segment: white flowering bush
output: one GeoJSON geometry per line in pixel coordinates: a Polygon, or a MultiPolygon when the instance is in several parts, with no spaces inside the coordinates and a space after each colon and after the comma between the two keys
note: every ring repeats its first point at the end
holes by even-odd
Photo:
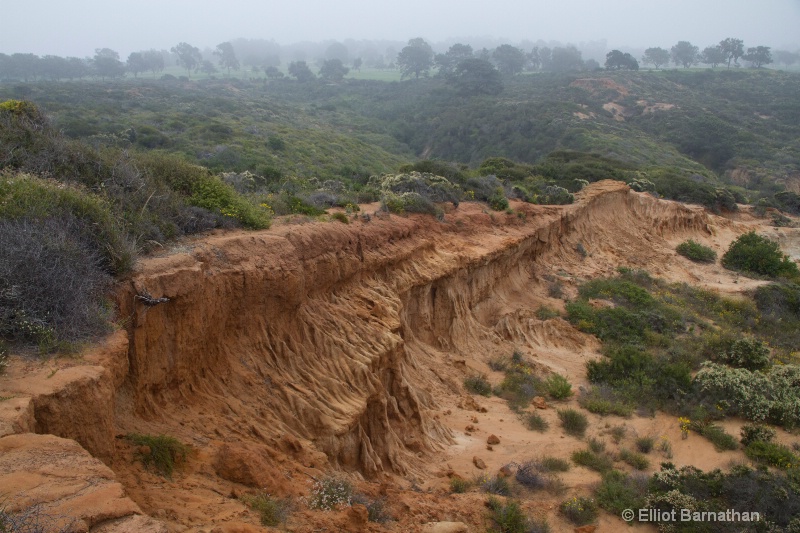
{"type": "Polygon", "coordinates": [[[754,421],[768,421],[781,425],[791,427],[800,425],[800,367],[795,365],[775,365],[766,372],[755,371],[707,362],[702,367],[695,378],[695,383],[701,392],[713,400],[718,399],[722,405],[726,405],[728,413],[743,416],[754,421]]]}
{"type": "Polygon", "coordinates": [[[460,187],[443,177],[428,173],[412,172],[394,175],[386,175],[371,178],[370,183],[378,186],[384,194],[402,195],[406,193],[413,193],[420,196],[430,202],[451,202],[457,205],[463,193],[460,187]]]}
{"type": "Polygon", "coordinates": [[[352,484],[345,478],[338,476],[327,476],[321,479],[316,480],[312,486],[310,496],[308,501],[310,509],[331,510],[341,506],[348,506],[352,504],[353,489],[352,484]]]}
{"type": "Polygon", "coordinates": [[[743,338],[734,340],[730,345],[719,357],[720,361],[731,366],[753,370],[758,370],[766,368],[771,364],[771,356],[769,348],[767,344],[754,338],[743,338]]]}

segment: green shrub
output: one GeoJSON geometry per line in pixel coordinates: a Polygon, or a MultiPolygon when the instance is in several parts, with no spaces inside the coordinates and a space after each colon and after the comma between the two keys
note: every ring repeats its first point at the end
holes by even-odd
{"type": "Polygon", "coordinates": [[[580,526],[588,524],[594,521],[598,515],[598,506],[594,499],[582,497],[574,497],[561,503],[559,507],[560,512],[569,520],[574,524],[580,526]]]}
{"type": "Polygon", "coordinates": [[[340,222],[345,224],[349,224],[350,222],[346,214],[341,212],[336,212],[331,215],[332,219],[340,222]]]}
{"type": "Polygon", "coordinates": [[[392,517],[387,508],[385,497],[372,499],[363,494],[355,494],[352,498],[352,503],[353,505],[357,504],[364,505],[368,513],[368,521],[376,523],[384,524],[391,521],[392,517]]]}
{"type": "Polygon", "coordinates": [[[676,249],[677,253],[695,262],[706,263],[711,263],[715,261],[717,256],[716,252],[710,248],[700,244],[690,239],[679,244],[676,249]]]}
{"type": "Polygon", "coordinates": [[[796,455],[786,446],[773,442],[753,441],[744,448],[745,455],[749,458],[757,462],[783,469],[796,468],[800,463],[800,458],[796,455]]]}
{"type": "Polygon", "coordinates": [[[111,204],[101,197],[78,185],[71,185],[51,180],[46,180],[23,174],[0,173],[0,219],[32,223],[45,223],[51,220],[58,221],[77,235],[71,238],[82,240],[99,258],[102,269],[113,275],[121,274],[129,271],[133,266],[135,250],[111,204]]]}
{"type": "Polygon", "coordinates": [[[353,488],[351,483],[343,477],[335,475],[328,475],[314,482],[311,489],[311,493],[308,500],[310,509],[331,510],[343,505],[348,507],[351,503],[353,492],[353,488]]]}
{"type": "Polygon", "coordinates": [[[508,200],[502,188],[498,186],[495,190],[493,194],[488,197],[487,202],[490,208],[496,211],[504,211],[508,209],[510,205],[508,200]]]}
{"type": "Polygon", "coordinates": [[[503,357],[496,357],[489,360],[488,365],[492,371],[505,371],[508,367],[509,363],[507,358],[503,357]]]}
{"type": "Polygon", "coordinates": [[[586,450],[579,450],[572,453],[571,458],[574,463],[598,472],[602,474],[613,469],[613,460],[605,454],[601,453],[596,453],[588,449],[586,450]]]}
{"type": "Polygon", "coordinates": [[[671,443],[668,438],[664,434],[659,440],[657,447],[658,451],[667,459],[673,459],[673,452],[672,448],[671,443]]]}
{"type": "Polygon", "coordinates": [[[605,441],[600,440],[595,437],[592,437],[588,439],[587,443],[589,447],[589,450],[595,453],[603,453],[606,449],[606,445],[605,441]]]}
{"type": "Polygon", "coordinates": [[[462,478],[458,477],[452,477],[450,480],[450,489],[452,493],[464,493],[468,491],[471,486],[471,482],[462,478]]]}
{"type": "Polygon", "coordinates": [[[624,417],[630,417],[634,408],[633,404],[620,398],[618,394],[610,387],[606,385],[596,385],[582,391],[578,401],[580,406],[588,411],[602,416],[613,415],[624,417]]]}
{"type": "Polygon", "coordinates": [[[759,441],[768,443],[773,442],[776,436],[776,432],[773,429],[761,424],[745,424],[741,429],[741,444],[746,447],[753,442],[759,441]]]}
{"type": "Polygon", "coordinates": [[[526,427],[531,430],[536,431],[543,432],[547,430],[549,426],[548,422],[543,419],[539,414],[535,413],[529,413],[524,418],[526,427]]]}
{"type": "Polygon", "coordinates": [[[511,488],[507,480],[503,477],[497,475],[490,477],[484,477],[480,479],[478,484],[481,490],[486,493],[507,496],[511,495],[511,488]]]}
{"type": "Polygon", "coordinates": [[[486,504],[490,511],[489,517],[501,533],[528,533],[528,518],[522,510],[518,502],[509,500],[504,503],[493,496],[489,498],[486,504]]]}
{"type": "Polygon", "coordinates": [[[621,460],[637,470],[646,470],[650,465],[649,460],[643,454],[622,448],[619,453],[619,456],[621,460]]]}
{"type": "Polygon", "coordinates": [[[734,368],[709,362],[703,364],[694,381],[698,392],[704,396],[705,400],[723,407],[726,413],[741,416],[757,422],[766,421],[779,425],[790,427],[800,425],[800,410],[796,407],[800,401],[800,366],[792,365],[774,365],[767,370],[754,372],[740,368],[734,368]]]}
{"type": "Polygon", "coordinates": [[[543,205],[561,205],[572,204],[574,201],[574,196],[565,188],[555,185],[549,185],[542,188],[541,193],[535,196],[535,203],[543,205]]]}
{"type": "Polygon", "coordinates": [[[385,193],[382,200],[382,204],[385,211],[398,214],[405,213],[419,213],[433,215],[439,215],[441,211],[436,207],[434,203],[417,193],[411,192],[399,194],[385,193]]]}
{"type": "MultiPolygon", "coordinates": [[[[528,461],[517,466],[515,477],[517,483],[530,490],[544,490],[556,494],[563,492],[565,487],[561,479],[545,467],[543,461],[528,461]]],[[[565,465],[560,462],[550,465],[555,469],[563,469],[565,465]]],[[[568,462],[565,468],[569,468],[568,462]]]]}
{"type": "Polygon", "coordinates": [[[516,351],[511,359],[510,363],[505,371],[505,377],[497,389],[496,394],[507,400],[511,408],[516,411],[524,409],[543,387],[542,380],[535,375],[534,368],[522,360],[522,355],[516,351]]]}
{"type": "Polygon", "coordinates": [[[238,221],[245,227],[252,229],[264,229],[270,227],[270,217],[266,210],[251,203],[239,194],[230,186],[217,177],[204,177],[193,185],[192,195],[187,199],[190,204],[215,212],[238,221]]]}
{"type": "Polygon", "coordinates": [[[413,195],[413,202],[421,202],[427,205],[437,202],[450,202],[457,206],[463,194],[460,187],[443,176],[413,171],[412,172],[394,175],[386,175],[370,178],[370,184],[378,187],[387,195],[402,198],[406,195],[413,195]]]}
{"type": "Polygon", "coordinates": [[[647,493],[647,478],[630,476],[618,470],[611,470],[603,475],[601,483],[594,492],[599,507],[618,517],[624,509],[638,509],[644,507],[647,493]]]}
{"type": "Polygon", "coordinates": [[[570,382],[564,377],[559,374],[550,374],[544,382],[544,388],[552,399],[561,400],[571,397],[573,393],[570,382]]]}
{"type": "Polygon", "coordinates": [[[718,357],[719,361],[731,366],[753,370],[760,370],[768,367],[771,363],[771,354],[767,344],[755,338],[750,337],[733,340],[718,357]]]}
{"type": "Polygon", "coordinates": [[[259,513],[261,524],[265,526],[277,526],[283,524],[285,525],[293,506],[290,500],[274,498],[264,491],[260,491],[254,495],[242,495],[240,498],[244,503],[259,513]]]}
{"type": "Polygon", "coordinates": [[[733,450],[737,450],[739,446],[735,438],[729,434],[720,426],[713,424],[693,422],[691,427],[701,435],[711,441],[714,445],[717,451],[733,450]]]}
{"type": "Polygon", "coordinates": [[[485,376],[471,376],[464,379],[464,387],[470,392],[474,394],[477,394],[488,397],[492,395],[492,389],[491,385],[485,376]]]}
{"type": "Polygon", "coordinates": [[[636,439],[635,444],[638,451],[646,454],[651,452],[654,446],[655,440],[652,436],[646,436],[644,437],[640,437],[636,439]]]}
{"type": "Polygon", "coordinates": [[[565,472],[569,470],[571,466],[569,462],[563,459],[555,457],[543,457],[537,461],[541,466],[542,470],[548,472],[565,472]]]}
{"type": "Polygon", "coordinates": [[[748,274],[771,277],[797,277],[800,273],[795,263],[790,260],[788,256],[782,253],[777,243],[752,231],[742,235],[732,243],[722,258],[722,265],[726,268],[739,271],[748,274]]]}
{"type": "Polygon", "coordinates": [[[612,440],[617,444],[622,441],[627,433],[627,427],[624,425],[618,425],[611,428],[609,432],[612,436],[612,440]]]}
{"type": "Polygon", "coordinates": [[[586,416],[573,409],[569,409],[558,410],[557,412],[562,426],[567,433],[574,436],[579,437],[583,436],[588,426],[588,421],[586,416]]]}
{"type": "Polygon", "coordinates": [[[559,317],[560,313],[556,310],[550,307],[543,305],[538,308],[536,312],[536,316],[541,320],[547,320],[559,317]]]}
{"type": "Polygon", "coordinates": [[[125,438],[135,445],[143,448],[139,452],[139,456],[145,466],[152,466],[163,476],[170,478],[176,466],[185,460],[191,447],[182,443],[173,437],[162,435],[158,436],[132,433],[127,435],[125,438]]]}

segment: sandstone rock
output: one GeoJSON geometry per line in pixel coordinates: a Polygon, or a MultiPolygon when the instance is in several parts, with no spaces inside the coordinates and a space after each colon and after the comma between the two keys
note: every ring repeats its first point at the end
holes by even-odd
{"type": "Polygon", "coordinates": [[[211,531],[211,533],[260,533],[264,531],[263,528],[246,523],[233,521],[235,522],[230,522],[214,527],[211,531]]]}
{"type": "Polygon", "coordinates": [[[348,508],[346,512],[348,523],[348,531],[360,531],[364,529],[368,523],[369,519],[369,514],[367,508],[361,504],[355,504],[348,508]]]}
{"type": "Polygon", "coordinates": [[[32,399],[25,397],[14,397],[0,402],[0,437],[17,433],[31,433],[35,431],[35,423],[33,404],[32,399]]]}
{"type": "Polygon", "coordinates": [[[269,473],[274,470],[267,463],[259,451],[255,446],[242,443],[226,443],[218,450],[214,463],[214,468],[217,474],[222,478],[236,483],[240,483],[248,486],[262,488],[274,486],[273,476],[269,473]]]}
{"type": "Polygon", "coordinates": [[[469,531],[467,524],[460,522],[431,522],[423,525],[422,530],[423,533],[465,533],[469,531]]]}
{"type": "MultiPolygon", "coordinates": [[[[43,517],[64,517],[66,521],[73,520],[78,530],[92,529],[107,522],[125,518],[120,523],[131,525],[132,516],[142,514],[141,509],[127,496],[123,487],[115,478],[114,472],[99,460],[93,457],[75,441],[54,436],[27,433],[6,436],[0,439],[0,481],[6,510],[13,512],[27,509],[38,504],[43,517]]],[[[123,531],[165,531],[155,520],[142,518],[132,522],[141,525],[143,529],[129,529],[123,531]]]]}
{"type": "MultiPolygon", "coordinates": [[[[134,515],[106,522],[92,529],[92,533],[168,533],[168,529],[165,524],[145,515],[134,515]]],[[[256,533],[255,529],[251,532],[256,533]]],[[[226,531],[225,533],[234,533],[226,531]]]]}
{"type": "Polygon", "coordinates": [[[4,390],[21,397],[31,397],[36,423],[35,432],[42,434],[51,434],[75,440],[92,455],[103,458],[110,458],[114,453],[114,445],[113,379],[109,370],[101,366],[93,365],[84,365],[58,369],[54,374],[49,368],[43,368],[28,375],[22,380],[13,380],[3,384],[4,390]]]}
{"type": "Polygon", "coordinates": [[[596,531],[597,527],[596,525],[586,525],[574,528],[574,532],[577,533],[593,533],[596,531]]]}
{"type": "Polygon", "coordinates": [[[547,404],[544,398],[540,396],[537,396],[533,398],[532,403],[535,407],[539,409],[543,409],[543,410],[548,408],[547,404]]]}
{"type": "Polygon", "coordinates": [[[487,444],[492,445],[496,445],[500,443],[500,439],[496,435],[492,434],[487,438],[487,444]]]}
{"type": "Polygon", "coordinates": [[[508,478],[506,477],[511,477],[513,474],[512,468],[508,465],[503,465],[498,471],[498,476],[508,478]]]}
{"type": "Polygon", "coordinates": [[[486,469],[487,467],[484,461],[476,456],[473,457],[473,465],[479,469],[486,469]]]}

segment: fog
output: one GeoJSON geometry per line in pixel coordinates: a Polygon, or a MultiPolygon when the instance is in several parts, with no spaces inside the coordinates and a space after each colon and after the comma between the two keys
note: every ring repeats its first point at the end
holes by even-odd
{"type": "Polygon", "coordinates": [[[26,2],[6,2],[2,10],[5,24],[0,35],[0,52],[9,54],[19,52],[84,57],[93,55],[95,49],[106,47],[116,50],[123,59],[131,52],[147,49],[168,49],[183,41],[201,48],[211,48],[224,41],[240,38],[273,40],[283,45],[307,41],[317,42],[353,39],[407,42],[410,38],[422,37],[432,44],[462,42],[470,44],[488,36],[497,42],[515,44],[540,40],[574,44],[604,42],[610,48],[637,50],[652,46],[668,47],[685,39],[702,48],[728,37],[742,38],[746,46],[762,45],[791,50],[800,49],[800,0],[738,0],[718,1],[674,0],[658,2],[635,0],[527,0],[495,0],[490,2],[470,0],[405,0],[401,2],[370,2],[355,0],[291,0],[282,2],[245,0],[143,0],[123,3],[104,0],[73,0],[69,2],[30,0],[26,2]]]}

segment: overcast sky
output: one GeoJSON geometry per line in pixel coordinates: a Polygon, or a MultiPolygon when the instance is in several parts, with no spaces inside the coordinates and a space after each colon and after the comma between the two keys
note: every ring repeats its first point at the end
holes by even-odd
{"type": "Polygon", "coordinates": [[[93,55],[96,48],[116,49],[124,60],[130,52],[152,48],[167,50],[183,40],[204,49],[238,37],[270,39],[282,44],[310,41],[357,39],[395,39],[402,42],[420,36],[432,43],[454,39],[467,43],[470,37],[496,37],[512,43],[521,41],[552,40],[575,44],[606,39],[610,48],[662,46],[668,48],[680,40],[688,40],[702,48],[729,36],[743,39],[746,46],[763,45],[794,50],[800,49],[800,0],[372,0],[127,0],[30,0],[6,1],[2,7],[3,27],[0,31],[0,53],[25,52],[83,57],[93,55]]]}

